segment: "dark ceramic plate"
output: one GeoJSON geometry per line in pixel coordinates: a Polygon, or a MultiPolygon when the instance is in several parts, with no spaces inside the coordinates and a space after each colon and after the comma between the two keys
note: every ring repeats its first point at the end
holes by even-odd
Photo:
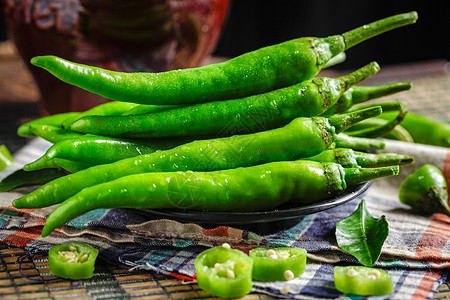
{"type": "Polygon", "coordinates": [[[291,219],[319,212],[338,206],[350,201],[363,194],[371,186],[371,181],[356,186],[350,187],[344,193],[332,198],[310,205],[306,206],[284,205],[274,210],[255,212],[206,212],[202,211],[170,210],[155,210],[145,209],[144,211],[149,214],[155,216],[185,222],[205,223],[214,224],[247,224],[279,221],[291,219]]]}

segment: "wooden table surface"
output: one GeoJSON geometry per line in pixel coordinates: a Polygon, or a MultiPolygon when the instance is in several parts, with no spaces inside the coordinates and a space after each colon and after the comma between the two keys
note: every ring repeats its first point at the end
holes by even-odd
{"type": "MultiPolygon", "coordinates": [[[[74,285],[67,281],[55,277],[48,273],[47,259],[45,255],[37,255],[33,257],[25,257],[23,249],[0,244],[0,295],[9,298],[33,299],[40,298],[53,299],[63,297],[67,299],[114,298],[152,299],[173,298],[205,299],[214,297],[198,288],[196,284],[186,284],[173,278],[141,270],[130,271],[121,265],[99,264],[93,278],[78,285],[74,285]]],[[[0,46],[0,144],[5,144],[13,153],[26,144],[27,139],[18,137],[15,132],[18,126],[26,121],[39,116],[39,92],[35,85],[31,76],[18,56],[10,42],[2,42],[0,46]]],[[[394,97],[408,103],[409,109],[445,121],[450,121],[450,64],[445,61],[431,61],[398,66],[382,66],[382,70],[366,83],[380,84],[401,81],[411,81],[414,87],[412,91],[394,97]]],[[[434,299],[450,299],[450,284],[446,283],[440,287],[434,299]]],[[[250,294],[242,299],[270,299],[267,295],[250,294]]],[[[322,75],[327,76],[338,75],[334,70],[325,70],[322,75]]]]}

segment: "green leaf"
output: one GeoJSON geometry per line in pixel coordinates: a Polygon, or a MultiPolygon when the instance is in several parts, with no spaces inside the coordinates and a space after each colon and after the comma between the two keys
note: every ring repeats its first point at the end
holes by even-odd
{"type": "Polygon", "coordinates": [[[366,207],[364,198],[359,205],[358,209],[352,214],[336,223],[336,238],[338,246],[344,251],[354,256],[362,265],[372,267],[378,259],[381,253],[381,249],[389,233],[388,223],[384,215],[378,219],[370,215],[366,207]]]}

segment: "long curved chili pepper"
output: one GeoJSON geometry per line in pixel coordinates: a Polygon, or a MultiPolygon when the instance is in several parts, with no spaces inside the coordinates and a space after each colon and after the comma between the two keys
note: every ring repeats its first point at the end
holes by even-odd
{"type": "Polygon", "coordinates": [[[51,231],[78,216],[96,208],[174,208],[198,211],[257,211],[273,209],[288,202],[304,205],[327,199],[346,190],[347,185],[353,185],[385,176],[392,176],[398,174],[398,166],[375,168],[368,168],[344,169],[341,165],[333,163],[323,163],[311,161],[297,161],[291,162],[283,161],[248,167],[208,172],[164,172],[144,173],[122,177],[116,180],[86,188],[62,203],[48,217],[42,232],[42,236],[47,236],[51,231]]]}
{"type": "MultiPolygon", "coordinates": [[[[410,90],[413,85],[409,82],[400,82],[378,86],[359,86],[355,85],[342,94],[338,100],[335,105],[331,106],[328,110],[320,115],[325,117],[330,116],[336,113],[344,112],[348,110],[354,105],[374,99],[394,94],[400,92],[410,90]]],[[[382,111],[385,111],[384,107],[382,111]]]]}
{"type": "Polygon", "coordinates": [[[24,170],[29,171],[52,167],[55,167],[54,159],[59,158],[84,164],[88,166],[111,163],[121,159],[152,153],[158,150],[166,150],[182,144],[184,140],[157,140],[148,142],[143,140],[127,140],[108,137],[92,136],[91,135],[70,139],[66,139],[59,141],[50,147],[43,156],[32,162],[24,166],[24,170]]]}
{"type": "Polygon", "coordinates": [[[354,168],[361,167],[366,168],[387,166],[394,165],[404,165],[413,163],[414,159],[412,156],[393,153],[379,153],[375,154],[356,151],[348,148],[336,148],[332,149],[326,150],[317,155],[302,159],[304,160],[308,160],[324,162],[331,162],[338,163],[345,168],[354,168]]]}
{"type": "Polygon", "coordinates": [[[45,69],[61,80],[110,99],[122,101],[130,101],[143,104],[188,104],[245,97],[250,95],[288,86],[311,78],[316,75],[331,58],[365,40],[398,27],[415,23],[418,17],[416,12],[410,12],[385,18],[338,35],[323,38],[305,37],[262,48],[242,55],[221,63],[196,68],[175,70],[159,73],[132,73],[116,72],[74,63],[54,56],[40,56],[32,58],[31,63],[45,69]]]}
{"type": "Polygon", "coordinates": [[[32,208],[49,206],[60,202],[86,187],[109,181],[127,175],[148,172],[177,171],[199,171],[220,170],[252,165],[281,160],[289,160],[316,155],[326,149],[333,141],[336,134],[363,119],[380,114],[382,109],[371,108],[366,110],[333,116],[329,119],[321,117],[307,118],[298,118],[282,128],[245,135],[239,135],[223,138],[193,141],[168,150],[121,160],[111,164],[95,166],[79,172],[57,179],[14,201],[13,205],[17,208],[32,208]]]}
{"type": "Polygon", "coordinates": [[[250,133],[280,127],[297,117],[309,117],[319,115],[336,102],[342,93],[353,85],[364,80],[379,71],[379,64],[373,62],[349,74],[336,78],[330,78],[324,77],[311,79],[292,86],[240,99],[236,99],[203,103],[149,114],[126,116],[91,116],[82,118],[71,125],[70,129],[77,132],[88,133],[108,136],[141,138],[145,137],[154,138],[182,136],[224,136],[239,133],[250,133]]]}

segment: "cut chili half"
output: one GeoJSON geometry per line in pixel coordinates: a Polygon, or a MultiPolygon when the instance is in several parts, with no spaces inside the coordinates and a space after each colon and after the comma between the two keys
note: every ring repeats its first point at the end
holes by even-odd
{"type": "Polygon", "coordinates": [[[74,280],[91,278],[95,269],[95,262],[98,255],[98,250],[87,244],[79,242],[73,242],[65,244],[57,245],[50,247],[48,259],[50,273],[56,276],[74,280]]]}
{"type": "Polygon", "coordinates": [[[282,247],[282,248],[267,249],[261,248],[257,248],[250,251],[249,256],[254,260],[253,269],[253,279],[259,281],[286,281],[298,277],[304,273],[306,265],[306,250],[299,248],[282,247]]]}
{"type": "Polygon", "coordinates": [[[208,249],[199,254],[195,261],[196,274],[199,287],[217,296],[225,298],[233,298],[242,296],[250,293],[252,286],[252,272],[253,262],[251,258],[243,252],[235,249],[231,249],[221,246],[208,249]]]}
{"type": "Polygon", "coordinates": [[[388,273],[381,269],[359,266],[348,266],[344,267],[334,267],[335,285],[336,289],[343,293],[359,295],[365,296],[384,295],[390,294],[393,290],[392,281],[391,277],[388,273]]]}

